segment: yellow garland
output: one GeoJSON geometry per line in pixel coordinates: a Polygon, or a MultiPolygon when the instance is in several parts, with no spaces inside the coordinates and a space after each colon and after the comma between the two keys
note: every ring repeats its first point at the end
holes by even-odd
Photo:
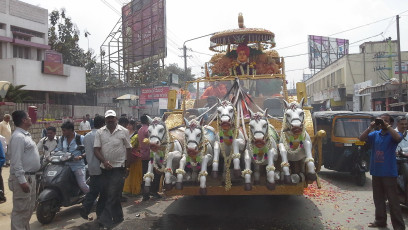
{"type": "MultiPolygon", "coordinates": [[[[224,165],[226,173],[225,190],[225,191],[229,191],[230,190],[232,185],[231,180],[230,169],[229,169],[232,159],[233,154],[230,153],[227,158],[224,147],[225,144],[224,143],[220,143],[220,151],[223,156],[224,160],[224,165]]],[[[236,139],[238,136],[238,127],[235,127],[234,133],[234,137],[232,138],[236,139]]],[[[216,122],[218,123],[217,128],[217,133],[219,133],[220,126],[220,122],[216,122]]],[[[236,120],[237,118],[237,112],[234,106],[234,114],[236,120]]]]}
{"type": "MultiPolygon", "coordinates": [[[[295,150],[293,150],[291,149],[289,145],[288,147],[287,135],[285,131],[284,133],[284,129],[288,128],[286,122],[286,114],[285,112],[284,117],[282,123],[281,135],[282,141],[281,141],[283,144],[288,153],[292,154],[296,154],[300,152],[302,149],[300,146],[299,144],[295,150]]],[[[301,136],[305,136],[305,118],[303,121],[302,127],[303,125],[302,131],[300,135],[301,136]]]]}

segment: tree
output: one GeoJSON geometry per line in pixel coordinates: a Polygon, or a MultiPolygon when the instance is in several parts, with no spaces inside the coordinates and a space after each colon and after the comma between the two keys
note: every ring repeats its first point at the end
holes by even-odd
{"type": "Polygon", "coordinates": [[[104,87],[114,86],[123,84],[123,82],[116,77],[117,73],[112,70],[110,70],[111,72],[109,77],[109,69],[107,65],[99,63],[95,63],[94,67],[90,69],[89,75],[88,73],[87,76],[87,87],[90,89],[96,89],[104,87]]]}
{"type": "Polygon", "coordinates": [[[175,63],[171,64],[169,64],[169,65],[165,67],[165,72],[166,76],[168,76],[172,73],[178,75],[179,77],[179,83],[182,87],[186,81],[190,81],[194,80],[194,75],[192,75],[191,70],[191,68],[188,68],[186,72],[183,71],[185,70],[181,68],[175,63]]]}
{"type": "Polygon", "coordinates": [[[29,96],[29,92],[21,89],[27,85],[18,85],[14,86],[13,84],[10,84],[9,88],[6,95],[5,96],[5,100],[10,102],[21,103],[24,101],[31,99],[31,97],[29,96]]]}
{"type": "MultiPolygon", "coordinates": [[[[52,50],[59,52],[63,55],[63,63],[74,66],[85,67],[87,79],[93,70],[96,66],[96,56],[93,50],[89,50],[86,52],[81,48],[79,47],[78,43],[80,35],[80,32],[76,26],[72,21],[66,14],[65,9],[59,10],[61,11],[55,10],[50,13],[50,22],[51,26],[48,32],[49,44],[52,50]]],[[[91,87],[87,80],[87,88],[91,87]]]]}

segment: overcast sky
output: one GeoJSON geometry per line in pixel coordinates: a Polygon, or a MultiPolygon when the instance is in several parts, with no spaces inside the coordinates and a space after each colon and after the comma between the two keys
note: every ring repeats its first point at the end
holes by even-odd
{"type": "MultiPolygon", "coordinates": [[[[350,53],[359,53],[358,47],[361,43],[369,41],[381,41],[388,37],[397,39],[396,24],[396,15],[400,14],[400,24],[401,50],[408,51],[408,5],[406,0],[314,0],[307,1],[303,0],[282,1],[260,0],[245,1],[241,0],[208,0],[204,1],[192,0],[167,0],[167,35],[168,35],[166,64],[175,63],[184,68],[181,49],[183,41],[211,33],[238,27],[237,18],[239,12],[243,12],[245,27],[268,29],[275,33],[276,49],[281,56],[300,56],[286,58],[286,74],[290,83],[300,81],[304,73],[308,73],[308,55],[298,55],[307,53],[307,35],[317,35],[348,39],[350,43],[350,53]],[[349,30],[357,27],[361,28],[349,30]]],[[[21,0],[46,9],[50,12],[55,9],[65,8],[68,14],[81,32],[80,45],[84,50],[88,49],[88,41],[83,35],[85,30],[89,31],[89,46],[99,55],[100,47],[119,19],[122,4],[130,1],[122,0],[21,0]]],[[[188,59],[188,66],[192,68],[194,74],[201,75],[201,66],[210,59],[209,55],[189,52],[192,57],[188,59]]],[[[186,42],[186,46],[194,51],[207,54],[213,54],[209,49],[209,37],[186,42]]]]}

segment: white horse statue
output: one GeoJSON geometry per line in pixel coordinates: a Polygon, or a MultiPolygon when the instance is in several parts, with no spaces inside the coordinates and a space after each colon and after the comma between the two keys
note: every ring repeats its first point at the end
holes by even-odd
{"type": "Polygon", "coordinates": [[[204,196],[207,192],[206,185],[207,169],[208,165],[212,163],[213,154],[219,156],[220,148],[218,140],[219,140],[218,136],[213,128],[207,125],[203,126],[204,121],[201,117],[200,121],[193,119],[189,121],[185,119],[186,128],[185,129],[185,137],[182,157],[180,161],[180,167],[176,171],[177,176],[176,189],[182,189],[182,183],[186,173],[184,170],[187,167],[192,169],[191,177],[193,181],[199,180],[200,184],[200,188],[199,193],[204,196]]]}
{"type": "Polygon", "coordinates": [[[312,144],[311,139],[305,128],[305,121],[303,108],[304,100],[303,97],[300,103],[294,102],[289,103],[284,100],[284,116],[280,138],[279,148],[282,158],[282,164],[281,164],[286,183],[289,175],[292,183],[297,183],[301,180],[306,168],[306,181],[313,181],[317,178],[315,170],[314,160],[312,154],[312,144]],[[289,174],[289,164],[288,160],[292,162],[301,161],[301,174],[289,174]]]}
{"type": "Polygon", "coordinates": [[[248,157],[245,157],[245,170],[243,171],[245,183],[245,190],[252,190],[251,181],[251,172],[250,168],[251,166],[251,162],[254,163],[254,184],[260,184],[260,175],[259,170],[261,165],[266,165],[266,175],[267,181],[266,185],[268,189],[273,190],[275,189],[275,170],[274,161],[276,161],[278,157],[276,140],[277,142],[279,139],[278,135],[275,130],[275,129],[269,122],[267,118],[267,108],[264,114],[259,112],[255,113],[250,113],[251,116],[249,124],[248,146],[247,147],[248,153],[248,157]],[[245,173],[246,170],[249,173],[245,173]]]}
{"type": "Polygon", "coordinates": [[[148,169],[146,173],[143,178],[145,182],[144,189],[146,193],[150,192],[151,183],[154,179],[153,168],[165,174],[165,190],[171,190],[173,181],[175,183],[175,178],[173,175],[173,168],[178,168],[178,163],[181,157],[182,148],[180,142],[177,140],[172,140],[169,131],[164,123],[167,116],[163,116],[162,118],[156,117],[153,119],[147,115],[149,121],[149,125],[148,129],[150,149],[150,160],[148,165],[148,169]]]}
{"type": "MultiPolygon", "coordinates": [[[[218,122],[218,127],[220,142],[220,147],[222,155],[224,159],[224,171],[226,178],[226,190],[230,189],[231,185],[229,169],[232,160],[233,163],[234,177],[240,177],[241,173],[240,166],[240,161],[241,155],[245,150],[246,143],[243,132],[240,130],[239,123],[237,120],[236,110],[231,102],[225,100],[221,102],[219,99],[217,108],[218,116],[217,118],[218,122]]],[[[218,171],[218,163],[219,157],[216,155],[214,155],[213,166],[213,176],[216,176],[218,171]]]]}

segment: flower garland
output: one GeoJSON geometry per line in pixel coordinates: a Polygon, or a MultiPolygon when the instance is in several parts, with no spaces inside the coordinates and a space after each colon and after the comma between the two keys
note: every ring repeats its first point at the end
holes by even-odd
{"type": "Polygon", "coordinates": [[[250,75],[250,70],[252,70],[252,74],[255,75],[256,75],[256,62],[247,63],[246,67],[246,71],[244,70],[243,63],[240,63],[236,61],[235,60],[232,64],[233,66],[234,67],[230,68],[230,75],[238,76],[237,75],[237,67],[239,67],[241,75],[250,75]]]}
{"type": "Polygon", "coordinates": [[[167,161],[167,154],[174,149],[174,144],[171,138],[170,137],[169,132],[166,126],[164,124],[166,136],[165,135],[166,139],[161,141],[167,141],[164,152],[159,150],[158,152],[160,159],[160,168],[157,164],[155,156],[158,153],[151,151],[150,152],[150,161],[153,165],[155,169],[162,173],[166,171],[165,164],[167,161]],[[170,143],[172,147],[171,151],[170,149],[170,143]]]}
{"type": "MultiPolygon", "coordinates": [[[[198,145],[198,149],[201,149],[196,158],[194,163],[192,158],[187,154],[186,161],[186,167],[191,168],[192,166],[195,167],[197,166],[198,171],[201,167],[202,158],[206,152],[207,150],[207,146],[209,143],[205,135],[204,134],[204,130],[202,126],[201,129],[200,129],[203,136],[203,140],[199,146],[198,145]]],[[[183,146],[183,150],[186,154],[187,152],[187,142],[185,139],[183,146]]]]}
{"type": "Polygon", "coordinates": [[[282,142],[284,146],[288,153],[292,154],[296,154],[303,150],[304,146],[303,147],[303,142],[305,139],[305,131],[306,133],[305,126],[305,120],[303,120],[303,126],[302,131],[298,138],[296,139],[294,139],[294,136],[292,135],[287,136],[289,131],[283,131],[287,128],[286,116],[286,112],[284,115],[282,128],[281,133],[282,142]],[[300,144],[295,148],[294,149],[293,144],[294,140],[295,140],[300,140],[300,144]],[[289,140],[289,147],[288,144],[288,138],[289,140]]]}
{"type": "Polygon", "coordinates": [[[263,148],[259,148],[255,146],[254,146],[253,142],[252,135],[249,135],[248,140],[249,145],[248,146],[251,153],[252,151],[253,156],[252,156],[255,163],[258,164],[263,164],[268,157],[267,153],[268,151],[271,147],[271,141],[270,141],[272,136],[271,129],[273,128],[269,127],[269,123],[267,120],[268,127],[267,136],[267,140],[266,138],[267,143],[263,148]],[[261,160],[258,160],[258,156],[261,151],[263,154],[263,156],[261,160]]]}
{"type": "MultiPolygon", "coordinates": [[[[224,159],[224,165],[226,173],[225,190],[225,191],[229,191],[230,190],[232,185],[231,180],[230,169],[229,169],[231,162],[234,157],[237,157],[237,154],[231,154],[231,151],[228,156],[226,155],[225,148],[225,143],[221,142],[221,141],[221,137],[220,136],[220,140],[221,144],[220,145],[220,151],[224,159]]],[[[235,139],[238,137],[238,133],[239,127],[235,127],[234,130],[235,131],[229,130],[230,131],[234,133],[234,135],[232,136],[234,140],[235,139]]],[[[220,133],[220,124],[218,121],[217,129],[217,133],[220,133]]],[[[237,112],[235,108],[234,109],[234,118],[238,117],[237,116],[237,112]]]]}

